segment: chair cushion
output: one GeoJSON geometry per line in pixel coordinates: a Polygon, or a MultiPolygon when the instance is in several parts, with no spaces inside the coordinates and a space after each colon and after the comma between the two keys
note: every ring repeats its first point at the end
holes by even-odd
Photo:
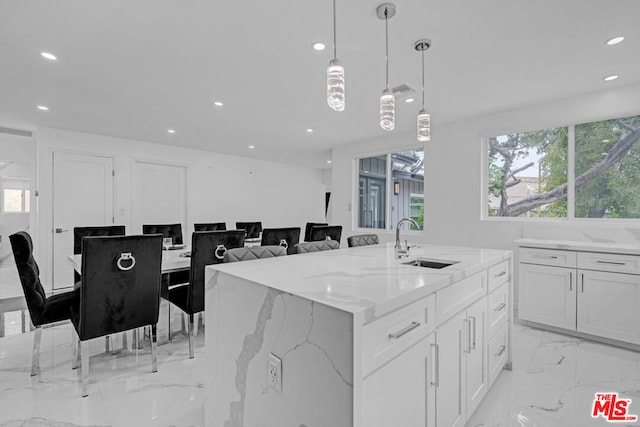
{"type": "Polygon", "coordinates": [[[188,302],[189,294],[189,284],[185,284],[168,289],[168,300],[175,305],[188,314],[194,314],[190,309],[188,302]]]}
{"type": "Polygon", "coordinates": [[[378,244],[379,242],[378,236],[375,234],[367,234],[363,235],[359,235],[351,236],[347,238],[348,246],[351,247],[363,246],[372,245],[378,244]]]}
{"type": "Polygon", "coordinates": [[[286,249],[282,246],[270,245],[272,246],[258,246],[252,247],[231,249],[225,252],[224,258],[224,262],[233,262],[250,260],[283,256],[287,254],[286,249]]]}
{"type": "Polygon", "coordinates": [[[39,320],[41,324],[45,324],[70,319],[72,306],[77,306],[79,302],[79,291],[72,291],[51,296],[46,300],[44,309],[39,320]]]}
{"type": "Polygon", "coordinates": [[[323,240],[325,241],[304,242],[300,243],[295,246],[297,254],[313,252],[318,252],[328,250],[339,249],[339,242],[332,240],[323,240]]]}

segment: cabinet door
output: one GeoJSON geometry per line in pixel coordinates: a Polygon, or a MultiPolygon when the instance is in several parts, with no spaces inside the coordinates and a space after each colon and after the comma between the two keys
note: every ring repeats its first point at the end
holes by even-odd
{"type": "Polygon", "coordinates": [[[577,326],[578,331],[631,343],[640,344],[640,276],[617,273],[590,271],[579,270],[577,326]]]}
{"type": "Polygon", "coordinates": [[[466,359],[466,412],[468,418],[473,412],[487,393],[488,387],[487,337],[487,298],[483,297],[467,309],[466,324],[467,328],[466,359]]]}
{"type": "Polygon", "coordinates": [[[572,330],[576,330],[576,270],[572,268],[554,267],[539,265],[521,264],[519,266],[519,283],[518,287],[519,315],[520,319],[531,321],[572,330]]]}
{"type": "Polygon", "coordinates": [[[363,384],[363,426],[372,427],[404,426],[415,427],[435,426],[435,390],[431,376],[435,368],[431,358],[433,345],[436,341],[433,333],[426,337],[364,379],[363,384]]]}
{"type": "MultiPolygon", "coordinates": [[[[437,347],[436,374],[436,426],[441,427],[463,426],[466,421],[466,412],[465,408],[466,398],[466,384],[465,380],[466,372],[465,355],[466,347],[465,340],[467,339],[465,331],[466,319],[466,311],[455,316],[444,323],[437,329],[436,336],[437,347]]],[[[393,426],[402,424],[389,424],[393,426]]]]}

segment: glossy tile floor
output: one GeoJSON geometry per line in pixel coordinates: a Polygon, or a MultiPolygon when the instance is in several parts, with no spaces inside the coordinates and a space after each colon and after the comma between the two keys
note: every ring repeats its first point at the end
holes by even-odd
{"type": "MultiPolygon", "coordinates": [[[[41,357],[41,375],[29,377],[33,332],[0,338],[0,426],[194,426],[203,426],[204,387],[199,373],[204,369],[204,335],[201,330],[196,342],[196,358],[189,361],[187,341],[185,335],[176,335],[173,341],[159,346],[158,373],[151,374],[149,348],[138,351],[126,350],[113,354],[104,354],[104,340],[92,340],[89,397],[80,398],[79,373],[70,369],[70,353],[71,325],[65,324],[44,330],[41,357]]],[[[514,371],[504,371],[477,411],[468,422],[467,426],[600,426],[609,425],[601,418],[593,420],[590,416],[595,392],[618,392],[631,399],[630,414],[640,414],[640,354],[604,345],[516,325],[514,335],[514,371]]],[[[174,325],[179,325],[179,317],[175,317],[174,325]]]]}

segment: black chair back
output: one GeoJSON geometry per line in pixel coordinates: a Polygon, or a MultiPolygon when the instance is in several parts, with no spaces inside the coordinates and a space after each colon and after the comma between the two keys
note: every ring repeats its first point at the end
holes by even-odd
{"type": "Polygon", "coordinates": [[[146,224],[142,226],[142,230],[143,234],[162,234],[163,238],[172,238],[172,243],[178,245],[183,244],[183,240],[182,229],[181,224],[146,224]]]}
{"type": "Polygon", "coordinates": [[[341,236],[342,230],[342,226],[315,226],[311,228],[310,235],[310,241],[316,241],[327,240],[327,237],[330,237],[331,239],[340,243],[341,236]]]}
{"type": "Polygon", "coordinates": [[[226,223],[224,222],[219,222],[215,223],[195,223],[194,226],[194,231],[198,232],[199,231],[225,231],[226,229],[226,223]]]}
{"type": "Polygon", "coordinates": [[[236,229],[241,230],[246,230],[246,238],[251,239],[259,237],[259,233],[262,232],[262,222],[236,222],[236,229]]]}
{"type": "Polygon", "coordinates": [[[43,287],[39,278],[39,267],[33,256],[33,244],[30,236],[27,232],[21,231],[9,236],[16,265],[26,302],[32,321],[35,326],[39,326],[44,323],[43,315],[47,298],[43,287]]]}
{"type": "Polygon", "coordinates": [[[289,255],[294,253],[294,246],[299,243],[301,229],[298,227],[291,227],[289,228],[265,228],[262,233],[261,246],[268,246],[277,245],[284,246],[289,255]]]}
{"type": "Polygon", "coordinates": [[[307,222],[305,228],[304,241],[306,242],[311,241],[311,228],[315,226],[326,226],[329,224],[327,223],[319,223],[307,222]]]}
{"type": "Polygon", "coordinates": [[[347,242],[349,247],[353,247],[373,245],[379,244],[378,234],[364,234],[362,235],[356,235],[347,237],[347,242]]]}
{"type": "Polygon", "coordinates": [[[79,309],[72,310],[72,320],[81,341],[157,323],[159,311],[162,250],[162,236],[158,235],[141,236],[90,237],[83,239],[81,272],[82,278],[79,299],[79,309]]]}
{"type": "Polygon", "coordinates": [[[223,262],[225,252],[230,249],[244,247],[244,231],[240,230],[232,230],[228,231],[217,231],[195,232],[192,235],[190,274],[190,281],[186,303],[186,307],[180,307],[190,314],[204,311],[204,287],[205,266],[223,262]]]}
{"type": "MultiPolygon", "coordinates": [[[[100,236],[121,236],[126,234],[125,226],[121,225],[114,226],[98,226],[78,227],[74,227],[73,235],[74,241],[74,245],[73,254],[81,254],[82,244],[82,239],[85,237],[100,236]]],[[[74,271],[74,282],[76,283],[80,281],[80,274],[74,271]]]]}

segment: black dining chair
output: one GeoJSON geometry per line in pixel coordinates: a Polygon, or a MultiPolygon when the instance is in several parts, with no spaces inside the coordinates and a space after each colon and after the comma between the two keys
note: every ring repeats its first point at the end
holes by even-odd
{"type": "Polygon", "coordinates": [[[194,231],[225,231],[226,229],[226,223],[224,222],[219,222],[215,223],[195,223],[194,226],[194,231]]]}
{"type": "Polygon", "coordinates": [[[301,229],[298,227],[290,227],[288,228],[267,228],[263,229],[262,233],[261,246],[279,245],[284,247],[287,251],[287,254],[294,254],[294,246],[299,243],[301,229]]]}
{"type": "MultiPolygon", "coordinates": [[[[95,338],[148,326],[151,328],[152,373],[157,371],[157,325],[159,312],[162,251],[162,235],[139,235],[130,236],[88,237],[83,239],[82,248],[81,283],[78,297],[79,303],[71,308],[71,319],[78,337],[74,341],[74,354],[81,356],[82,397],[88,396],[89,351],[88,340],[95,338]]],[[[77,366],[78,357],[74,355],[74,365],[77,366]]]]}
{"type": "Polygon", "coordinates": [[[194,314],[204,311],[204,303],[205,289],[204,278],[206,266],[223,262],[225,253],[230,249],[243,247],[245,238],[243,230],[231,230],[229,231],[215,231],[193,232],[192,237],[189,278],[189,283],[171,288],[166,299],[187,314],[189,318],[188,325],[189,357],[194,358],[194,314]]]}
{"type": "Polygon", "coordinates": [[[182,227],[180,223],[176,224],[142,224],[142,234],[162,234],[163,238],[171,238],[174,245],[183,245],[183,240],[182,227]]]}
{"type": "Polygon", "coordinates": [[[306,242],[311,241],[311,228],[315,226],[326,226],[329,224],[327,223],[319,223],[307,222],[305,228],[304,241],[306,242]]]}
{"type": "Polygon", "coordinates": [[[379,244],[379,239],[377,234],[363,234],[361,235],[354,235],[347,238],[348,247],[353,247],[373,245],[379,244]]]}
{"type": "Polygon", "coordinates": [[[310,236],[310,241],[317,241],[330,239],[336,241],[340,243],[341,236],[342,230],[342,226],[338,225],[339,226],[315,226],[311,227],[310,236]]]}
{"type": "Polygon", "coordinates": [[[284,246],[276,245],[270,245],[268,246],[259,246],[231,249],[227,251],[224,256],[224,263],[242,261],[278,257],[287,255],[287,251],[284,246]]]}
{"type": "Polygon", "coordinates": [[[340,246],[338,242],[333,240],[321,240],[323,241],[303,242],[296,245],[294,249],[296,254],[309,253],[316,252],[339,249],[340,246]]]}
{"type": "Polygon", "coordinates": [[[43,325],[49,324],[70,319],[72,306],[78,302],[78,295],[76,291],[67,292],[47,297],[39,277],[39,267],[33,256],[33,241],[27,232],[21,231],[9,236],[11,246],[30,317],[35,329],[32,356],[31,376],[35,376],[40,372],[39,355],[43,325]]]}
{"type": "MultiPolygon", "coordinates": [[[[115,225],[113,226],[98,226],[74,227],[73,232],[73,254],[81,254],[82,244],[82,238],[94,236],[120,236],[126,234],[125,226],[121,225],[115,225]]],[[[74,283],[78,283],[80,280],[80,274],[74,270],[74,283]]]]}
{"type": "Polygon", "coordinates": [[[262,222],[236,222],[236,229],[240,230],[246,230],[246,239],[254,239],[260,237],[260,232],[262,232],[262,222]]]}

